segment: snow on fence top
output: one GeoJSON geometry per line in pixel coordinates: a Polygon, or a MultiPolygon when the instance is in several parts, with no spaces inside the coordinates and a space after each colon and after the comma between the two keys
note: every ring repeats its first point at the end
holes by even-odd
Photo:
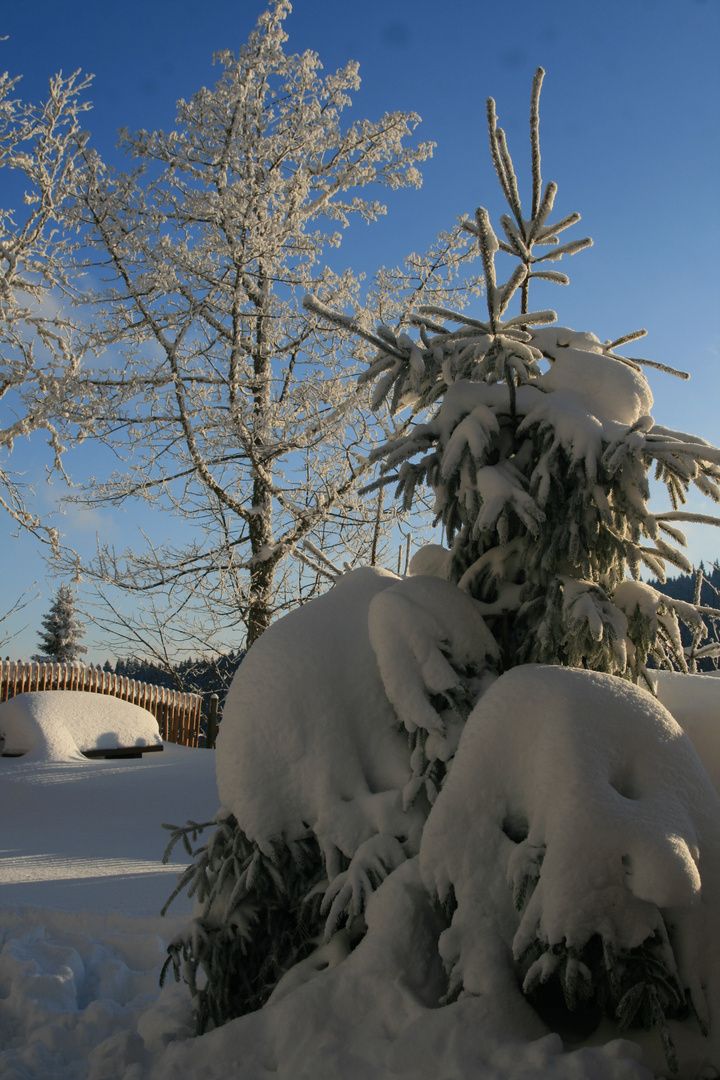
{"type": "Polygon", "coordinates": [[[65,690],[84,691],[113,696],[147,709],[156,718],[160,733],[164,741],[192,747],[199,746],[200,723],[202,710],[202,697],[192,693],[185,693],[137,681],[79,663],[28,663],[0,660],[0,703],[22,693],[47,690],[65,690]]]}

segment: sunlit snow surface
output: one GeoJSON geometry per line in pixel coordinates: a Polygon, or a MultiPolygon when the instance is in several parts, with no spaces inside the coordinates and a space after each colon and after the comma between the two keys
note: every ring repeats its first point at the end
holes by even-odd
{"type": "MultiPolygon", "coordinates": [[[[174,886],[177,872],[188,860],[179,847],[174,851],[172,865],[163,866],[161,860],[168,837],[162,823],[183,824],[188,818],[209,821],[218,807],[213,754],[166,744],[162,752],[131,760],[30,761],[27,757],[0,759],[0,882],[4,906],[21,905],[148,915],[157,914],[174,886]]],[[[178,899],[173,910],[191,911],[192,903],[178,899]]]]}
{"type": "MultiPolygon", "coordinates": [[[[563,1046],[524,1000],[511,971],[512,936],[519,932],[508,882],[520,844],[503,833],[508,800],[527,818],[528,839],[547,845],[548,875],[531,914],[549,937],[591,915],[601,889],[615,873],[630,905],[617,908],[619,930],[632,938],[633,929],[658,903],[686,912],[688,982],[697,971],[713,1020],[709,1040],[673,1026],[679,1053],[692,1063],[693,1078],[717,1050],[717,798],[690,745],[665,711],[646,695],[611,678],[557,669],[527,668],[494,681],[464,729],[447,782],[431,810],[427,805],[421,855],[405,859],[372,896],[367,909],[368,934],[343,962],[285,989],[265,1008],[194,1040],[186,988],[171,983],[158,992],[165,943],[186,919],[192,902],[181,896],[165,921],[156,916],[185,857],[176,848],[174,870],[161,867],[165,839],[160,823],[209,820],[219,805],[212,752],[167,747],[139,762],[3,759],[0,763],[0,1076],[2,1080],[646,1080],[665,1071],[656,1039],[644,1039],[645,1058],[637,1043],[618,1038],[608,1024],[596,1033],[597,1046],[563,1046]],[[445,982],[440,954],[467,973],[473,989],[482,992],[439,1008],[445,982]],[[459,904],[449,932],[439,923],[432,897],[448,880],[456,882],[459,904]],[[482,877],[488,887],[484,906],[468,932],[461,932],[482,877]],[[587,813],[581,794],[588,787],[605,803],[602,817],[587,813]],[[582,887],[583,860],[595,854],[598,875],[582,887]]],[[[397,732],[409,724],[419,695],[448,682],[435,653],[462,656],[463,636],[483,633],[461,601],[452,628],[429,614],[440,580],[420,579],[404,593],[393,574],[373,583],[366,573],[324,605],[347,629],[324,634],[326,652],[309,664],[307,622],[286,620],[274,659],[258,650],[257,670],[267,665],[270,688],[259,675],[252,716],[255,724],[267,708],[267,693],[290,677],[294,693],[285,720],[302,724],[280,742],[281,731],[267,729],[258,793],[272,811],[268,838],[310,809],[321,822],[334,799],[351,796],[352,814],[326,842],[349,845],[405,813],[391,794],[410,772],[397,732]],[[331,716],[322,722],[340,724],[347,714],[351,732],[336,732],[346,756],[365,754],[360,765],[343,759],[333,777],[310,787],[311,764],[337,764],[312,740],[308,705],[320,701],[325,677],[333,687],[331,716]],[[387,763],[379,763],[363,740],[363,693],[379,710],[366,729],[377,737],[379,723],[389,723],[387,763]],[[407,678],[394,685],[373,659],[373,639],[393,648],[407,678]],[[380,782],[388,785],[380,813],[371,809],[380,782]],[[377,596],[378,623],[371,635],[367,615],[377,596]]],[[[661,677],[660,698],[684,721],[710,773],[718,782],[720,679],[661,677]]],[[[231,769],[221,769],[223,803],[232,798],[236,811],[245,807],[231,769]]],[[[235,741],[228,727],[220,743],[235,741]]]]}
{"type": "Polygon", "coordinates": [[[189,1003],[184,987],[169,986],[158,999],[158,976],[165,957],[165,942],[186,920],[193,902],[184,896],[176,901],[171,915],[162,920],[158,915],[188,857],[176,848],[170,866],[160,862],[168,835],[161,827],[163,822],[182,823],[188,818],[210,820],[218,805],[213,752],[166,745],[163,752],[132,760],[33,760],[31,756],[0,759],[0,985],[0,1077],[4,1080],[55,1080],[122,1077],[139,1054],[145,1060],[163,1050],[167,1039],[189,1034],[189,1003]]]}

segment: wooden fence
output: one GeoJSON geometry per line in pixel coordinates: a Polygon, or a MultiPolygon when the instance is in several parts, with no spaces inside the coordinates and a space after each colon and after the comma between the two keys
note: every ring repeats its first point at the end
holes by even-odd
{"type": "Polygon", "coordinates": [[[194,747],[199,745],[202,699],[200,695],[185,693],[133,680],[78,663],[25,663],[6,660],[0,662],[0,703],[24,692],[50,690],[74,690],[113,696],[137,705],[151,712],[156,719],[163,741],[194,747]]]}

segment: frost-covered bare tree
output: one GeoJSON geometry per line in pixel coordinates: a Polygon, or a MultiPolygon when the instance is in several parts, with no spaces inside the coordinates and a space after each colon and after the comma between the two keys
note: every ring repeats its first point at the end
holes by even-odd
{"type": "Polygon", "coordinates": [[[25,103],[15,94],[19,80],[5,73],[0,78],[0,168],[12,171],[5,190],[17,192],[18,207],[0,207],[0,504],[20,527],[30,530],[37,538],[57,546],[57,533],[32,511],[28,499],[30,491],[19,474],[10,470],[9,461],[15,441],[38,430],[44,431],[52,451],[52,467],[60,471],[64,431],[72,421],[82,421],[87,414],[75,396],[76,380],[84,345],[77,323],[63,308],[76,294],[76,278],[71,239],[61,225],[66,207],[76,193],[82,142],[81,119],[90,105],[82,98],[91,80],[76,73],[67,78],[59,74],[50,80],[48,99],[38,104],[25,103]]]}
{"type": "MultiPolygon", "coordinates": [[[[344,126],[342,115],[360,81],[355,62],[322,79],[316,54],[285,55],[283,25],[291,4],[276,0],[238,54],[217,54],[224,73],[215,87],[179,103],[176,131],[123,133],[122,144],[135,163],[131,171],[116,175],[93,153],[86,153],[87,179],[76,217],[103,280],[93,296],[101,311],[97,326],[100,343],[121,347],[125,366],[90,380],[104,404],[105,420],[94,432],[126,460],[119,472],[93,484],[87,500],[97,505],[120,505],[143,499],[179,517],[183,537],[135,554],[102,549],[88,573],[100,581],[150,596],[163,595],[171,613],[183,611],[194,625],[243,623],[251,645],[281,607],[297,602],[307,585],[307,572],[291,556],[306,538],[334,558],[341,545],[370,562],[393,510],[360,493],[376,434],[384,439],[395,425],[368,419],[364,388],[356,387],[352,359],[338,332],[302,309],[301,297],[311,290],[337,311],[358,304],[359,280],[350,270],[332,271],[324,261],[353,217],[368,224],[385,212],[377,193],[420,184],[417,164],[431,154],[431,144],[404,145],[419,117],[397,112],[344,126]]],[[[426,297],[453,294],[467,245],[459,229],[443,237],[425,258],[412,257],[399,276],[380,275],[375,289],[397,316],[426,297]]]]}

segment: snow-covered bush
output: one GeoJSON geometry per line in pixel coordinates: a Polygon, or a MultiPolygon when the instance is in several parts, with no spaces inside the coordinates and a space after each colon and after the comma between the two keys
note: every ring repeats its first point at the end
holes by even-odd
{"type": "Polygon", "coordinates": [[[274,624],[248,652],[227,696],[217,747],[218,788],[223,808],[214,822],[174,829],[168,852],[181,839],[195,862],[180,880],[176,891],[189,887],[196,900],[196,919],[172,942],[169,953],[177,977],[182,973],[191,987],[199,1031],[262,1005],[283,973],[316,948],[332,941],[330,955],[336,962],[362,934],[366,900],[381,881],[407,858],[417,856],[425,822],[458,744],[462,726],[497,660],[497,649],[475,602],[447,581],[425,576],[402,579],[387,571],[363,568],[342,576],[330,592],[274,624]],[[209,825],[217,826],[206,845],[194,851],[190,843],[209,825]],[[204,970],[208,982],[198,979],[198,967],[204,970]]]}
{"type": "MultiPolygon", "coordinates": [[[[517,978],[550,1027],[576,1038],[595,1029],[604,1014],[616,1020],[621,1031],[629,1027],[659,1027],[670,1067],[677,1065],[669,1020],[689,1018],[690,1033],[707,1036],[710,1016],[718,1018],[720,912],[720,801],[690,742],[668,712],[648,693],[610,675],[526,664],[507,673],[485,694],[466,724],[456,761],[424,831],[420,856],[421,872],[429,891],[452,908],[452,923],[440,938],[440,950],[450,975],[449,999],[461,993],[494,994],[517,978]]],[[[707,1053],[709,1046],[700,1037],[693,1052],[707,1053]]]]}
{"type": "MultiPolygon", "coordinates": [[[[492,648],[474,602],[451,583],[424,577],[403,579],[365,568],[346,575],[331,592],[277,623],[250,650],[229,696],[218,753],[221,809],[209,840],[179,882],[197,895],[195,917],[170,945],[169,966],[190,984],[198,1032],[292,995],[357,954],[347,979],[363,979],[388,933],[376,915],[401,899],[416,929],[385,969],[388,980],[403,983],[428,965],[428,936],[417,929],[433,921],[447,975],[425,986],[424,1008],[449,1008],[445,1024],[451,1030],[455,998],[480,995],[487,1024],[495,1015],[517,1040],[537,1038],[542,1022],[574,1044],[612,1041],[628,1027],[656,1069],[665,1061],[693,1079],[703,1062],[720,1062],[717,1018],[720,1012],[720,803],[689,739],[651,693],[614,676],[558,666],[523,665],[494,679],[492,648]],[[446,740],[424,740],[425,758],[444,753],[437,798],[417,782],[420,768],[397,706],[389,708],[393,684],[373,658],[372,625],[376,644],[392,633],[397,654],[407,654],[403,683],[429,703],[448,696],[452,674],[480,699],[454,741],[452,712],[441,708],[446,740]],[[465,624],[452,642],[447,637],[448,597],[458,600],[451,622],[465,624]],[[463,650],[484,658],[463,673],[463,650]],[[448,679],[436,677],[446,659],[448,679]]],[[[175,830],[174,839],[188,838],[198,827],[175,830]]]]}

